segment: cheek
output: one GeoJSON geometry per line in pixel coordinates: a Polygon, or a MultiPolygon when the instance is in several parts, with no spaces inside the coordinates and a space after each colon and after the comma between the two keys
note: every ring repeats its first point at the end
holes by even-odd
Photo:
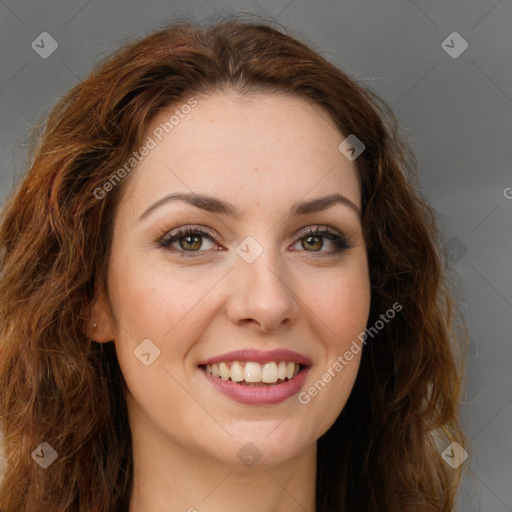
{"type": "Polygon", "coordinates": [[[367,273],[362,265],[355,268],[348,268],[335,274],[327,275],[306,285],[302,293],[306,303],[313,312],[313,316],[322,328],[322,332],[326,333],[330,345],[334,348],[341,349],[365,329],[369,315],[370,305],[370,286],[367,273]],[[313,295],[310,290],[314,290],[313,295]]]}
{"type": "Polygon", "coordinates": [[[308,408],[311,415],[315,417],[314,434],[318,435],[319,431],[324,432],[330,427],[344,407],[349,397],[358,373],[362,351],[361,344],[357,337],[366,329],[370,307],[370,286],[366,267],[357,263],[328,276],[316,280],[316,287],[306,286],[303,291],[314,289],[314,294],[309,293],[309,300],[306,302],[313,314],[309,316],[314,322],[312,330],[323,347],[322,355],[308,380],[308,384],[303,393],[299,398],[301,404],[308,408]]]}
{"type": "Polygon", "coordinates": [[[167,339],[171,331],[187,323],[188,316],[199,304],[203,298],[214,285],[219,278],[198,267],[186,270],[186,272],[171,268],[164,263],[148,263],[149,258],[128,258],[112,266],[110,285],[113,306],[117,312],[116,318],[121,325],[131,326],[129,331],[138,337],[153,337],[158,340],[167,339]]]}

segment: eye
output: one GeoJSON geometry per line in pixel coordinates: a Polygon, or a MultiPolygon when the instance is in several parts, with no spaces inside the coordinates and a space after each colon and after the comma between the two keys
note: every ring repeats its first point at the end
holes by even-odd
{"type": "Polygon", "coordinates": [[[306,249],[306,252],[340,253],[353,247],[347,240],[343,234],[328,227],[318,228],[317,226],[316,230],[309,228],[307,232],[301,236],[297,243],[301,244],[302,248],[306,249]],[[334,247],[334,249],[330,251],[321,251],[324,246],[324,238],[328,239],[334,247]]]}
{"type": "Polygon", "coordinates": [[[212,244],[214,239],[212,235],[200,228],[188,227],[186,228],[181,228],[166,235],[158,242],[162,248],[166,248],[170,250],[180,252],[182,256],[193,256],[193,254],[188,254],[186,253],[203,252],[199,250],[203,245],[202,238],[206,238],[212,244]],[[172,245],[177,243],[178,247],[172,245]]]}
{"type": "MultiPolygon", "coordinates": [[[[184,228],[180,228],[167,234],[158,241],[159,246],[173,252],[178,252],[181,256],[188,257],[193,257],[201,253],[211,249],[216,250],[211,245],[204,248],[204,239],[214,246],[215,237],[208,232],[198,227],[191,226],[184,228]]],[[[318,253],[338,254],[353,247],[343,234],[328,227],[318,228],[314,230],[310,227],[299,239],[294,245],[300,243],[302,248],[307,252],[318,253]],[[322,250],[325,243],[323,239],[326,239],[335,247],[331,250],[322,250]]]]}

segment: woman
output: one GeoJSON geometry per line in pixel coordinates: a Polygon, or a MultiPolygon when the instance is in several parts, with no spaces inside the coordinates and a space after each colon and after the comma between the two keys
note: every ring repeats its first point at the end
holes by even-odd
{"type": "Polygon", "coordinates": [[[397,122],[381,100],[300,41],[263,23],[231,17],[204,29],[193,23],[176,23],[118,50],[53,107],[35,151],[31,168],[5,206],[1,230],[1,410],[6,468],[0,498],[2,511],[221,511],[453,511],[462,465],[448,466],[440,453],[453,442],[466,446],[457,411],[465,334],[455,335],[453,313],[455,304],[440,251],[440,239],[433,212],[413,186],[415,159],[399,136],[397,122]]]}

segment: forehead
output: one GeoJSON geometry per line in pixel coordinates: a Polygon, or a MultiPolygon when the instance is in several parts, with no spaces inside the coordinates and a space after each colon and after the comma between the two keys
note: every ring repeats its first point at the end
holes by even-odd
{"type": "Polygon", "coordinates": [[[194,97],[194,102],[184,101],[160,112],[148,127],[144,141],[150,141],[152,148],[135,167],[130,177],[125,196],[134,214],[143,210],[149,202],[175,191],[208,193],[237,204],[243,212],[253,201],[274,204],[338,191],[360,206],[359,177],[355,164],[344,157],[337,148],[345,137],[336,127],[323,109],[300,98],[279,94],[255,94],[244,96],[233,92],[194,97]],[[189,109],[183,105],[195,105],[189,109]]]}

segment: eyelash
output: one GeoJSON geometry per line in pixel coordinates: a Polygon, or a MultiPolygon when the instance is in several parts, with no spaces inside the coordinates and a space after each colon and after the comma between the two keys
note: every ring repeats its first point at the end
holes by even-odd
{"type": "MultiPolygon", "coordinates": [[[[173,252],[178,252],[183,257],[198,257],[200,253],[209,252],[203,250],[191,251],[187,251],[182,249],[170,248],[171,244],[180,239],[192,235],[198,235],[206,238],[215,243],[214,236],[198,227],[186,227],[167,234],[158,240],[159,247],[164,248],[173,252]]],[[[324,237],[334,242],[337,248],[329,254],[339,254],[354,247],[348,241],[343,234],[326,226],[322,229],[317,227],[315,231],[311,228],[300,236],[296,243],[301,240],[311,237],[324,237]]],[[[330,251],[303,251],[308,252],[321,254],[330,251]]]]}

